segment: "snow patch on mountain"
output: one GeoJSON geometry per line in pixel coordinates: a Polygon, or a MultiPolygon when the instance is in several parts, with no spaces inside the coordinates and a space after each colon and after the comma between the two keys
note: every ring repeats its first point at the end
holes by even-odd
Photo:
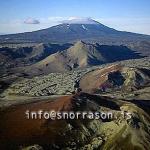
{"type": "Polygon", "coordinates": [[[83,24],[82,27],[84,30],[88,30],[83,24]]]}

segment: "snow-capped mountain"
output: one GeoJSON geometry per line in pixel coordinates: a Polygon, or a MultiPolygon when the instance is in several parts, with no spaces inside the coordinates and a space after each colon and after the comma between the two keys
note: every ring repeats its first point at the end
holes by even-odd
{"type": "Polygon", "coordinates": [[[150,36],[146,35],[139,34],[127,32],[118,31],[112,28],[106,26],[90,18],[72,18],[68,20],[66,20],[55,26],[53,26],[49,28],[36,31],[16,34],[6,35],[1,35],[0,37],[0,41],[1,43],[6,42],[4,43],[11,42],[38,42],[52,42],[59,43],[74,42],[80,40],[84,40],[90,42],[90,41],[103,42],[108,42],[110,43],[122,41],[135,41],[139,40],[141,41],[146,40],[150,40],[150,36]]]}

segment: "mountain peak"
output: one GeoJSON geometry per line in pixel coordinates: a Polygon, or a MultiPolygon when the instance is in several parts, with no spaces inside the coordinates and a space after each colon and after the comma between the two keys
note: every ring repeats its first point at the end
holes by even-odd
{"type": "Polygon", "coordinates": [[[84,41],[80,40],[76,42],[75,45],[80,44],[86,44],[84,41]]]}
{"type": "Polygon", "coordinates": [[[63,24],[100,24],[98,22],[90,18],[74,17],[71,17],[67,20],[62,21],[63,24]]]}
{"type": "Polygon", "coordinates": [[[73,48],[80,50],[78,49],[83,50],[85,46],[86,48],[88,44],[86,43],[81,40],[77,41],[76,41],[72,47],[75,47],[73,48]]]}

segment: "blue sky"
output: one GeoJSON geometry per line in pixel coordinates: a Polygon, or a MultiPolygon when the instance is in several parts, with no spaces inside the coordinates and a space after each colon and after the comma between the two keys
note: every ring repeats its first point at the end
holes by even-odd
{"type": "Polygon", "coordinates": [[[130,31],[140,33],[150,34],[150,0],[0,0],[0,33],[16,33],[21,32],[32,31],[44,28],[47,28],[71,17],[90,17],[106,25],[114,28],[119,30],[130,31]]]}

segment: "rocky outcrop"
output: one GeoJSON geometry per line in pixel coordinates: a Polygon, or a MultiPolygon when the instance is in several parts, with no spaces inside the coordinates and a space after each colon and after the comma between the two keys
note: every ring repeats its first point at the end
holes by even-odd
{"type": "Polygon", "coordinates": [[[114,99],[89,94],[85,93],[78,93],[77,95],[61,97],[52,101],[50,100],[33,103],[11,107],[6,109],[0,113],[1,120],[0,127],[0,140],[4,142],[0,143],[1,147],[5,148],[10,149],[16,148],[21,146],[23,147],[37,143],[37,148],[50,149],[72,149],[87,150],[102,149],[109,150],[110,148],[113,150],[120,148],[124,150],[127,148],[136,149],[148,149],[150,145],[149,140],[150,136],[149,127],[150,119],[146,112],[132,103],[114,99]],[[82,111],[83,112],[113,112],[113,118],[109,118],[90,119],[90,115],[86,116],[86,119],[78,118],[80,119],[62,119],[58,120],[44,119],[26,119],[24,114],[27,109],[31,111],[39,111],[39,109],[45,111],[49,111],[53,110],[58,111],[63,111],[67,112],[71,111],[76,112],[82,111]],[[127,113],[131,113],[131,117],[128,118],[127,113]],[[7,144],[9,141],[9,145],[7,144]]]}
{"type": "Polygon", "coordinates": [[[112,65],[110,66],[102,68],[104,69],[99,69],[93,70],[84,75],[81,79],[79,85],[80,83],[80,87],[83,91],[92,93],[94,92],[98,93],[99,92],[106,92],[118,90],[129,91],[135,90],[143,86],[146,86],[150,81],[149,70],[145,69],[145,71],[142,69],[125,67],[118,65],[112,65]]]}

